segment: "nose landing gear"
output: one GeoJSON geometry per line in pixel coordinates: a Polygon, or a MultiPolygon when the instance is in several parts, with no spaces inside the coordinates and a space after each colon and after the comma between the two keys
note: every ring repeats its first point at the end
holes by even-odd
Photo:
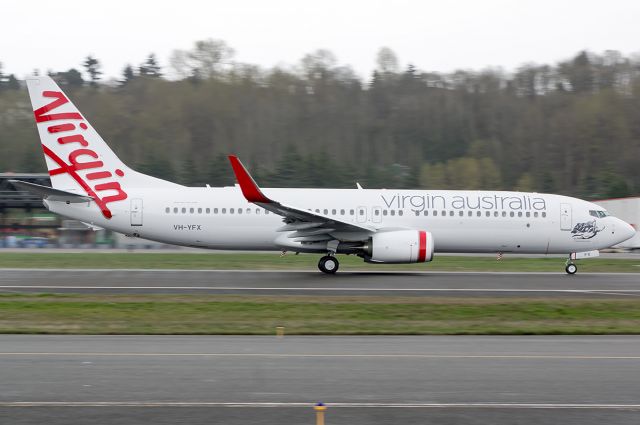
{"type": "Polygon", "coordinates": [[[334,256],[328,255],[323,257],[319,260],[318,267],[321,272],[328,274],[335,274],[339,267],[339,261],[334,256]]]}
{"type": "Polygon", "coordinates": [[[566,265],[565,270],[567,274],[572,275],[576,273],[577,271],[577,266],[575,263],[569,262],[566,265]]]}

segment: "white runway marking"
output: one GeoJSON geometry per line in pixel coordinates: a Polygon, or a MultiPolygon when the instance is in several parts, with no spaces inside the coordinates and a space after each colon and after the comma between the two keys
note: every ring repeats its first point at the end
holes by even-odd
{"type": "MultiPolygon", "coordinates": [[[[214,273],[300,273],[320,275],[317,270],[301,269],[287,270],[263,269],[253,269],[249,270],[243,269],[141,269],[133,268],[129,269],[99,268],[0,268],[0,272],[4,271],[11,272],[29,271],[44,272],[151,272],[159,272],[178,273],[191,272],[214,273]]],[[[339,274],[418,274],[423,274],[427,275],[431,274],[488,275],[552,275],[563,276],[566,274],[562,271],[554,272],[549,272],[481,271],[461,271],[439,270],[384,270],[341,270],[339,274]]],[[[594,275],[620,275],[629,276],[640,275],[640,273],[612,272],[590,272],[583,274],[594,275]]]]}
{"type": "MultiPolygon", "coordinates": [[[[324,404],[329,408],[454,408],[511,409],[607,409],[611,410],[640,409],[640,404],[613,404],[591,403],[516,403],[482,402],[438,403],[359,403],[338,402],[324,404]]],[[[218,407],[241,408],[311,408],[315,403],[293,402],[171,402],[149,401],[135,401],[125,402],[115,401],[59,402],[20,401],[16,402],[0,402],[0,407],[218,407]]]]}
{"type": "Polygon", "coordinates": [[[254,358],[258,357],[273,358],[385,358],[396,359],[401,358],[412,359],[491,359],[556,360],[640,360],[640,356],[610,356],[602,355],[598,356],[580,355],[499,355],[488,354],[484,355],[410,354],[329,354],[263,353],[147,353],[133,352],[129,353],[107,352],[0,352],[0,356],[75,356],[134,357],[240,357],[254,358]]]}
{"type": "Polygon", "coordinates": [[[534,289],[512,288],[392,288],[336,287],[248,287],[222,286],[126,286],[122,285],[116,286],[57,285],[0,285],[0,290],[7,289],[47,289],[112,290],[180,290],[211,291],[215,290],[226,291],[280,291],[335,292],[489,292],[498,293],[502,292],[525,293],[569,293],[605,295],[634,296],[635,292],[640,294],[640,289],[534,289]]]}

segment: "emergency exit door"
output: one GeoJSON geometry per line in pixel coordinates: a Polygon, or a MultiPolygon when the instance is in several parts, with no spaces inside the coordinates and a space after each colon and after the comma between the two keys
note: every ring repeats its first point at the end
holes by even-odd
{"type": "Polygon", "coordinates": [[[131,208],[130,212],[131,226],[143,226],[143,199],[131,199],[131,208]]]}
{"type": "Polygon", "coordinates": [[[566,203],[560,203],[560,226],[561,230],[572,230],[572,212],[571,205],[566,203]]]}

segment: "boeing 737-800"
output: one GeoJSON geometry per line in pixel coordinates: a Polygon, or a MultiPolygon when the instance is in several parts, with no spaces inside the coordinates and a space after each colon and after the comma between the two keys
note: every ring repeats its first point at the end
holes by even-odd
{"type": "Polygon", "coordinates": [[[336,254],[354,254],[371,263],[415,263],[432,261],[435,252],[567,254],[566,273],[573,274],[577,269],[573,259],[596,256],[599,249],[619,243],[633,236],[635,231],[629,224],[610,215],[598,205],[571,197],[549,194],[500,191],[431,190],[319,189],[260,188],[237,157],[229,157],[238,185],[230,187],[187,187],[136,172],[120,160],[50,77],[41,76],[28,79],[27,83],[52,188],[14,180],[16,186],[40,194],[46,207],[52,212],[81,221],[91,228],[105,228],[128,235],[177,245],[224,250],[273,250],[323,254],[318,265],[322,272],[335,273],[339,266],[336,254]]]}

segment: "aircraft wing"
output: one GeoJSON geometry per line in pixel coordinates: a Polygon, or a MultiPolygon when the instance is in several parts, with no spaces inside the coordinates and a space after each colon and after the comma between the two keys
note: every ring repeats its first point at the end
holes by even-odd
{"type": "Polygon", "coordinates": [[[326,216],[309,210],[285,204],[269,198],[263,193],[239,159],[235,156],[231,155],[229,159],[242,192],[247,201],[254,203],[269,211],[284,217],[285,226],[280,227],[277,231],[295,231],[290,237],[300,241],[319,241],[333,239],[328,233],[335,232],[354,232],[370,234],[376,232],[375,228],[362,224],[357,224],[341,220],[335,217],[326,216]]]}
{"type": "Polygon", "coordinates": [[[91,197],[74,193],[52,188],[50,187],[22,181],[18,180],[9,180],[9,182],[19,189],[25,190],[35,194],[47,200],[74,203],[82,203],[94,200],[91,197]]]}

